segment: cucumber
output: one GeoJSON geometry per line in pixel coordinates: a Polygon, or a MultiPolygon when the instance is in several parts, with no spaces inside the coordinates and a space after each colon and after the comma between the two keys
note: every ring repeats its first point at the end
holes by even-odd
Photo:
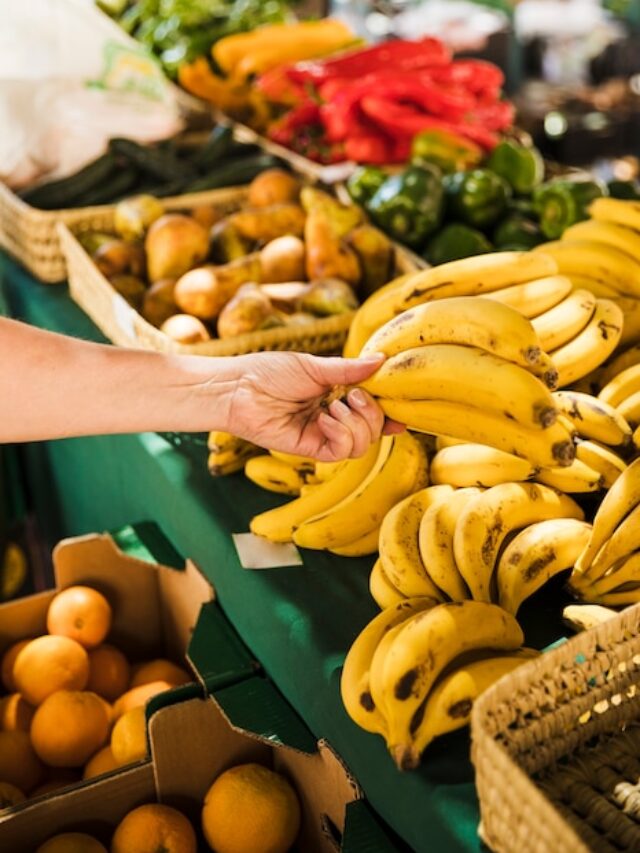
{"type": "Polygon", "coordinates": [[[123,138],[114,138],[109,141],[109,150],[114,154],[123,157],[132,165],[137,167],[140,171],[161,182],[181,179],[188,180],[194,179],[197,173],[193,166],[177,158],[172,152],[154,147],[145,147],[131,140],[123,138]]]}
{"type": "Polygon", "coordinates": [[[140,173],[134,166],[127,165],[119,168],[108,182],[87,192],[77,200],[76,205],[82,207],[107,204],[118,200],[126,195],[131,195],[135,187],[140,184],[140,173]]]}
{"type": "Polygon", "coordinates": [[[246,184],[264,170],[282,165],[281,160],[271,155],[262,153],[248,157],[238,158],[224,162],[221,166],[199,179],[188,184],[184,187],[183,192],[189,193],[238,185],[246,184]]]}
{"type": "Polygon", "coordinates": [[[220,160],[228,154],[234,142],[232,129],[228,126],[218,125],[211,132],[205,143],[198,149],[196,155],[190,158],[190,161],[197,170],[201,172],[205,172],[218,164],[220,160]]]}
{"type": "Polygon", "coordinates": [[[25,202],[37,208],[48,210],[81,206],[78,200],[84,195],[109,183],[118,167],[117,159],[113,153],[108,152],[81,169],[73,175],[23,191],[20,195],[25,202]]]}

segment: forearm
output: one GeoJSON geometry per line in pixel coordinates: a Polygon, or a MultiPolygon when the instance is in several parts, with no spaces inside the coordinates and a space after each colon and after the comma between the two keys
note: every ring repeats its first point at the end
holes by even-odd
{"type": "Polygon", "coordinates": [[[227,429],[231,401],[240,364],[232,359],[200,357],[180,357],[94,344],[56,335],[12,321],[0,318],[0,392],[5,403],[0,421],[0,442],[27,441],[93,434],[124,433],[147,431],[205,431],[211,429],[227,429]]]}

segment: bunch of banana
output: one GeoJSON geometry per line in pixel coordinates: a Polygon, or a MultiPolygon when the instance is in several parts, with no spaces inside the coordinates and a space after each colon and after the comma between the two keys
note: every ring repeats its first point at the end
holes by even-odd
{"type": "Polygon", "coordinates": [[[208,462],[208,469],[212,476],[222,476],[234,473],[243,469],[247,460],[260,454],[265,454],[264,450],[249,442],[223,431],[211,431],[208,436],[207,446],[209,451],[208,462]]]}
{"type": "Polygon", "coordinates": [[[300,547],[330,550],[338,554],[355,556],[376,551],[379,528],[386,513],[401,500],[426,486],[428,473],[428,460],[423,444],[408,432],[395,436],[385,436],[371,446],[361,458],[348,460],[333,468],[329,474],[316,465],[316,477],[319,481],[293,501],[254,517],[250,526],[251,532],[276,542],[294,541],[300,547]]]}
{"type": "Polygon", "coordinates": [[[355,640],[346,657],[341,680],[341,692],[344,705],[351,718],[364,729],[382,735],[398,768],[403,770],[416,767],[425,748],[434,738],[467,723],[471,704],[479,693],[504,674],[525,661],[530,654],[519,652],[523,642],[522,631],[513,617],[495,605],[471,601],[456,603],[438,603],[429,597],[414,597],[405,600],[383,611],[368,624],[355,640]],[[510,652],[508,659],[497,656],[501,652],[510,652]],[[478,653],[471,663],[468,654],[478,653]]]}
{"type": "Polygon", "coordinates": [[[523,252],[499,252],[467,258],[406,275],[390,283],[376,292],[366,300],[357,312],[351,326],[343,354],[347,357],[356,357],[374,331],[407,309],[422,303],[449,297],[495,294],[508,305],[511,298],[522,301],[526,293],[504,295],[507,289],[543,279],[542,294],[537,289],[531,298],[541,304],[551,306],[555,297],[549,295],[549,290],[554,294],[558,286],[556,282],[545,281],[557,273],[557,266],[551,257],[523,252]]]}
{"type": "Polygon", "coordinates": [[[557,422],[557,410],[548,386],[553,386],[556,374],[555,368],[543,350],[530,321],[512,308],[499,302],[471,297],[455,297],[417,306],[399,315],[376,331],[363,348],[362,353],[384,352],[387,361],[362,386],[377,398],[386,415],[405,424],[415,431],[452,437],[497,448],[529,460],[534,466],[569,466],[575,455],[571,437],[565,426],[557,422]]]}
{"type": "Polygon", "coordinates": [[[247,478],[263,489],[277,493],[294,496],[300,495],[302,487],[317,482],[315,475],[315,460],[305,457],[274,451],[268,453],[249,459],[244,466],[244,472],[247,478]]]}
{"type": "Polygon", "coordinates": [[[592,532],[584,549],[577,560],[570,581],[571,587],[579,599],[592,603],[616,606],[640,601],[640,458],[626,468],[606,494],[594,518],[592,532]]]}
{"type": "Polygon", "coordinates": [[[629,424],[635,430],[640,424],[640,364],[634,364],[616,375],[602,388],[598,396],[600,401],[614,407],[617,411],[629,424]]]}
{"type": "Polygon", "coordinates": [[[458,442],[444,447],[439,438],[436,452],[432,459],[430,469],[430,481],[434,484],[447,484],[457,488],[474,487],[491,487],[503,483],[531,480],[539,470],[526,460],[504,451],[483,444],[458,442]]]}

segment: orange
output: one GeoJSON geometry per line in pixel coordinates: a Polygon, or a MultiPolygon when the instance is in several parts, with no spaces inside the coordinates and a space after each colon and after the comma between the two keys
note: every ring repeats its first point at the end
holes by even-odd
{"type": "Polygon", "coordinates": [[[23,792],[14,785],[7,782],[0,782],[0,811],[23,802],[26,798],[23,792]]]}
{"type": "Polygon", "coordinates": [[[29,642],[18,654],[13,669],[16,688],[31,705],[39,705],[51,694],[62,689],[73,690],[84,690],[89,674],[89,662],[86,650],[73,639],[59,636],[43,636],[29,642]]]}
{"type": "Polygon", "coordinates": [[[122,714],[131,709],[141,705],[145,705],[150,698],[175,686],[165,681],[158,681],[139,686],[128,691],[120,697],[113,705],[113,716],[116,721],[122,714]]]}
{"type": "Polygon", "coordinates": [[[21,731],[13,731],[9,732],[0,732],[0,780],[10,783],[26,793],[30,791],[40,783],[44,775],[44,768],[34,750],[28,733],[21,731]]]}
{"type": "Polygon", "coordinates": [[[32,798],[58,790],[76,784],[81,780],[77,770],[62,768],[51,768],[46,781],[35,789],[30,793],[30,798],[32,798]]]}
{"type": "Polygon", "coordinates": [[[193,679],[187,671],[168,660],[162,659],[157,659],[139,665],[134,668],[134,672],[130,684],[130,688],[134,688],[139,686],[157,681],[164,681],[176,686],[191,682],[193,679]]]}
{"type": "Polygon", "coordinates": [[[13,669],[15,661],[19,653],[24,647],[30,643],[32,638],[28,638],[15,643],[7,649],[2,658],[2,662],[0,666],[0,677],[3,685],[9,693],[14,693],[17,689],[13,675],[13,669]]]}
{"type": "Polygon", "coordinates": [[[113,646],[105,644],[94,649],[89,652],[89,677],[87,688],[101,696],[109,702],[113,702],[128,689],[130,678],[130,668],[127,660],[123,653],[113,646]]]}
{"type": "Polygon", "coordinates": [[[111,842],[111,853],[164,853],[196,853],[197,845],[195,832],[187,818],[180,812],[168,806],[157,804],[149,804],[138,807],[125,816],[116,829],[111,842]]]}
{"type": "Polygon", "coordinates": [[[144,706],[139,706],[124,713],[116,722],[111,735],[111,749],[117,765],[121,766],[142,760],[147,756],[146,723],[144,706]]]}
{"type": "Polygon", "coordinates": [[[89,760],[85,766],[82,778],[84,780],[110,772],[118,767],[112,752],[110,744],[102,748],[89,760]]]}
{"type": "Polygon", "coordinates": [[[220,775],[206,794],[202,814],[202,826],[205,837],[210,847],[218,853],[286,853],[292,846],[298,834],[300,825],[300,808],[297,795],[287,780],[279,774],[261,765],[255,764],[246,764],[231,768],[220,775]]]}
{"type": "Polygon", "coordinates": [[[93,837],[83,833],[70,832],[57,835],[53,837],[38,847],[36,853],[108,853],[107,849],[98,841],[93,837]]]}
{"type": "Polygon", "coordinates": [[[110,630],[112,618],[112,610],[106,598],[98,591],[86,586],[73,586],[64,590],[54,597],[49,607],[47,615],[47,629],[50,634],[66,636],[77,641],[86,648],[94,648],[101,644],[110,630]]]}
{"type": "Polygon", "coordinates": [[[34,708],[26,702],[20,694],[13,693],[8,696],[0,700],[0,730],[9,731],[19,730],[28,732],[30,728],[31,723],[34,713],[34,708]]]}
{"type": "Polygon", "coordinates": [[[31,739],[37,755],[47,764],[53,767],[80,767],[106,743],[109,733],[109,722],[103,700],[95,694],[88,692],[61,690],[48,697],[36,711],[31,728],[31,739]]]}

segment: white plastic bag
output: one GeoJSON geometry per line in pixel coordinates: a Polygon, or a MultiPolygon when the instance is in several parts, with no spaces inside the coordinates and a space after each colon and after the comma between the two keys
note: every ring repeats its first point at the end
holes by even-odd
{"type": "Polygon", "coordinates": [[[179,131],[182,125],[178,91],[165,77],[157,61],[96,8],[92,0],[0,0],[0,179],[14,187],[24,186],[44,177],[48,179],[72,173],[102,153],[110,137],[125,136],[144,143],[168,137],[179,131]]]}

